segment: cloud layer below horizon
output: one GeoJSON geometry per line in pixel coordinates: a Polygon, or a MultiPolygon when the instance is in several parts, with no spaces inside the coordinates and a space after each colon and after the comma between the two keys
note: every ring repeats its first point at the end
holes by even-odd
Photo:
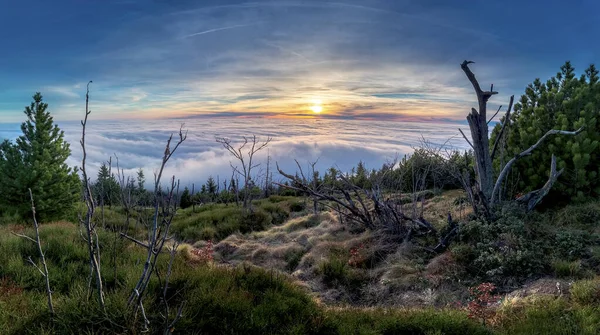
{"type": "MultiPolygon", "coordinates": [[[[383,163],[389,162],[402,155],[409,154],[426,139],[431,145],[448,149],[466,149],[467,145],[459,134],[457,124],[439,123],[393,122],[342,120],[288,120],[264,119],[259,123],[237,118],[198,118],[185,120],[107,121],[97,121],[92,118],[89,123],[86,139],[88,158],[88,173],[95,178],[100,165],[112,156],[113,167],[116,163],[115,154],[119,159],[120,167],[124,169],[125,175],[134,176],[137,169],[142,167],[148,180],[147,186],[151,187],[154,172],[159,168],[164,146],[171,133],[177,134],[182,122],[188,131],[188,137],[169,162],[164,175],[167,179],[174,175],[184,185],[204,183],[209,176],[222,180],[231,178],[232,170],[229,163],[238,164],[215,140],[215,136],[231,138],[234,143],[239,143],[243,134],[256,134],[259,139],[273,138],[271,144],[256,157],[261,166],[254,172],[260,181],[264,176],[268,153],[271,157],[271,168],[275,180],[281,180],[275,169],[275,162],[285,171],[294,173],[297,169],[294,158],[305,168],[309,162],[318,161],[316,168],[322,172],[333,166],[347,172],[361,160],[370,168],[380,168],[383,163]]],[[[65,138],[71,145],[72,155],[68,162],[69,166],[79,166],[81,162],[81,148],[79,144],[81,125],[77,122],[61,122],[60,126],[65,132],[65,138]]],[[[13,139],[21,134],[17,124],[0,126],[0,136],[13,139]]]]}

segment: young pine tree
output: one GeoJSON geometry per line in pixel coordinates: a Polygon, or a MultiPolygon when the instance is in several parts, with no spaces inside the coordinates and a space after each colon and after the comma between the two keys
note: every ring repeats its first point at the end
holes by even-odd
{"type": "Polygon", "coordinates": [[[193,203],[192,202],[192,197],[189,188],[188,189],[187,185],[182,193],[180,200],[180,207],[183,209],[191,207],[193,203]]]}
{"type": "Polygon", "coordinates": [[[98,173],[97,180],[94,186],[95,199],[99,205],[104,205],[111,206],[118,203],[120,195],[120,187],[114,175],[110,173],[108,166],[104,163],[103,163],[98,173]]]}
{"type": "Polygon", "coordinates": [[[28,189],[31,188],[36,204],[36,211],[40,220],[45,221],[63,218],[73,209],[80,196],[81,188],[76,168],[69,168],[65,162],[71,153],[69,144],[64,140],[64,132],[60,130],[47,110],[48,104],[43,102],[42,95],[38,92],[33,97],[33,102],[24,110],[27,120],[20,126],[23,133],[14,144],[5,140],[0,146],[0,203],[3,208],[17,213],[25,217],[29,215],[30,209],[30,203],[28,199],[28,189]]]}

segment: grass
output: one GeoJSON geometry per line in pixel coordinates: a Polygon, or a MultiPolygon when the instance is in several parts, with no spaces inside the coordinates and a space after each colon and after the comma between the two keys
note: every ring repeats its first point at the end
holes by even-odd
{"type": "Polygon", "coordinates": [[[280,225],[290,216],[290,204],[295,203],[298,198],[290,197],[285,197],[273,196],[267,199],[258,200],[253,202],[253,211],[247,212],[233,204],[228,205],[222,204],[210,204],[198,206],[194,209],[190,208],[178,211],[172,226],[172,232],[181,240],[192,243],[199,240],[208,240],[219,241],[237,232],[242,233],[246,233],[264,230],[272,225],[280,225]]]}
{"type": "MultiPolygon", "coordinates": [[[[600,258],[600,249],[590,245],[598,231],[594,205],[587,204],[577,213],[579,205],[539,214],[527,224],[539,223],[541,231],[555,226],[557,248],[575,250],[569,257],[549,259],[548,272],[573,283],[561,296],[552,294],[505,298],[490,321],[485,325],[468,317],[467,312],[448,303],[461,296],[449,291],[446,285],[470,278],[459,265],[460,257],[469,258],[468,251],[460,252],[464,245],[455,243],[450,251],[437,257],[426,257],[417,248],[403,245],[396,253],[370,264],[377,247],[368,233],[352,234],[330,214],[305,215],[305,209],[293,214],[300,198],[278,196],[254,202],[255,214],[246,217],[236,206],[207,205],[178,212],[174,225],[175,234],[192,243],[181,246],[174,264],[167,297],[171,320],[183,302],[182,317],[175,325],[173,333],[190,334],[514,334],[596,334],[600,326],[600,277],[590,272],[600,258]],[[325,306],[285,272],[300,274],[307,287],[324,287],[329,291],[346,290],[357,294],[370,289],[379,290],[378,299],[401,302],[411,300],[393,299],[413,292],[426,291],[434,298],[444,297],[445,307],[370,308],[325,306]],[[215,245],[215,259],[229,260],[233,265],[201,264],[193,259],[192,250],[203,245],[202,239],[223,240],[215,245]],[[350,249],[364,244],[365,267],[349,265],[350,249]],[[267,268],[249,265],[248,260],[267,268]]],[[[88,292],[89,265],[85,246],[76,226],[66,221],[42,225],[40,232],[47,259],[56,312],[52,319],[47,311],[44,282],[39,272],[27,262],[27,258],[38,259],[35,244],[10,234],[11,230],[32,235],[30,227],[5,223],[0,228],[0,327],[2,334],[140,334],[143,328],[141,318],[125,303],[142,270],[146,250],[116,237],[112,231],[99,230],[102,253],[102,270],[106,289],[107,313],[99,309],[94,294],[88,292]]],[[[154,275],[144,300],[152,334],[164,332],[164,304],[160,282],[154,275]]],[[[441,199],[428,205],[439,209],[436,224],[443,224],[443,210],[452,209],[451,197],[444,193],[441,199]]],[[[122,225],[124,214],[120,208],[104,209],[108,227],[122,225]]],[[[167,254],[159,256],[158,273],[165,277],[167,254]]]]}
{"type": "MultiPolygon", "coordinates": [[[[425,311],[386,317],[380,320],[374,312],[366,313],[357,319],[355,310],[330,310],[318,305],[310,296],[285,275],[252,266],[243,265],[234,267],[191,265],[181,253],[175,260],[168,297],[172,312],[184,301],[183,316],[175,326],[174,332],[185,334],[349,334],[347,330],[356,328],[359,334],[372,329],[370,323],[377,323],[378,335],[401,329],[413,329],[415,334],[425,334],[448,321],[450,328],[478,329],[482,328],[467,319],[464,313],[425,311]],[[429,322],[429,318],[437,319],[438,324],[429,322]]],[[[41,232],[47,254],[56,312],[54,319],[48,315],[42,278],[24,259],[30,255],[36,260],[35,251],[31,242],[9,234],[15,227],[11,226],[2,227],[0,233],[0,315],[0,328],[7,334],[64,334],[139,333],[142,328],[141,321],[125,303],[141,271],[144,249],[126,243],[118,245],[117,278],[113,278],[114,265],[108,257],[103,258],[103,275],[106,282],[114,282],[106,288],[106,314],[100,310],[93,295],[88,295],[87,283],[88,265],[85,256],[85,246],[74,225],[66,223],[42,225],[41,232]]],[[[153,277],[145,301],[145,309],[151,324],[151,333],[161,333],[164,323],[161,315],[164,305],[160,297],[160,283],[153,277]]],[[[110,253],[108,243],[113,234],[101,232],[101,247],[106,255],[110,253]]],[[[159,263],[159,272],[165,272],[166,254],[159,263]]]]}

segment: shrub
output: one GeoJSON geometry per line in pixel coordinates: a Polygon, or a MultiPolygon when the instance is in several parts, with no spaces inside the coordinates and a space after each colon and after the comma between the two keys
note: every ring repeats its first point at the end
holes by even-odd
{"type": "Polygon", "coordinates": [[[454,254],[458,252],[457,261],[468,262],[468,268],[473,275],[489,280],[500,281],[508,277],[523,279],[544,271],[546,252],[549,246],[542,234],[525,223],[525,213],[520,209],[510,205],[497,215],[498,219],[492,221],[476,220],[461,225],[460,229],[461,233],[460,240],[470,246],[470,250],[466,247],[454,248],[454,254]]]}
{"type": "Polygon", "coordinates": [[[285,260],[287,264],[286,265],[286,270],[291,272],[294,271],[299,264],[302,258],[306,252],[306,250],[302,249],[292,249],[286,253],[284,257],[285,260]]]}
{"type": "Polygon", "coordinates": [[[300,212],[306,209],[306,205],[305,202],[301,201],[297,201],[290,204],[290,211],[293,212],[300,212]]]}
{"type": "Polygon", "coordinates": [[[579,260],[571,262],[564,260],[556,260],[552,262],[552,267],[554,271],[554,275],[558,278],[580,277],[581,273],[581,261],[579,260]]]}
{"type": "Polygon", "coordinates": [[[194,255],[198,257],[198,262],[203,263],[201,264],[211,263],[213,260],[213,244],[211,240],[208,240],[205,246],[201,248],[195,248],[190,252],[194,255]]]}
{"type": "Polygon", "coordinates": [[[265,229],[272,223],[272,219],[271,215],[263,210],[259,209],[254,211],[243,214],[241,220],[239,229],[241,233],[246,233],[256,231],[260,231],[265,229]]]}
{"type": "Polygon", "coordinates": [[[482,283],[477,286],[469,288],[470,298],[467,306],[468,316],[470,318],[482,321],[484,324],[489,323],[495,314],[495,310],[490,307],[500,300],[499,296],[491,294],[496,288],[494,284],[490,283],[482,283]]]}
{"type": "Polygon", "coordinates": [[[289,217],[289,213],[283,208],[279,205],[270,203],[266,203],[266,204],[260,206],[261,209],[268,213],[269,213],[272,218],[272,222],[271,223],[275,225],[279,225],[283,223],[289,217]]]}
{"type": "Polygon", "coordinates": [[[561,259],[574,260],[586,255],[588,246],[591,245],[591,235],[583,231],[563,230],[559,230],[554,237],[554,245],[555,253],[561,256],[561,259]]]}
{"type": "Polygon", "coordinates": [[[600,278],[589,280],[584,280],[576,282],[573,284],[570,291],[572,299],[577,303],[584,305],[600,304],[600,278]]]}
{"type": "Polygon", "coordinates": [[[348,266],[347,261],[339,257],[333,256],[326,260],[320,263],[318,267],[318,271],[323,277],[324,282],[329,285],[341,284],[345,283],[348,275],[348,266]]]}

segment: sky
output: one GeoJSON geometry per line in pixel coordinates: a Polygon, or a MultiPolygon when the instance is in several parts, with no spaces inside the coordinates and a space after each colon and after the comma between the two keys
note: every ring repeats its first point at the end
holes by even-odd
{"type": "Polygon", "coordinates": [[[22,111],[36,91],[42,92],[56,120],[81,120],[86,84],[91,79],[91,107],[99,119],[133,119],[218,116],[295,117],[420,121],[435,120],[448,121],[463,120],[474,101],[472,91],[459,66],[464,59],[474,60],[473,69],[484,85],[494,84],[500,93],[491,104],[505,104],[511,94],[519,95],[534,78],[552,76],[567,59],[581,70],[598,59],[600,44],[593,42],[600,33],[597,16],[600,11],[600,3],[594,0],[544,1],[343,0],[337,1],[163,1],[123,0],[85,1],[78,0],[16,1],[1,0],[0,21],[0,122],[21,122],[23,117],[22,111]]]}
{"type": "Polygon", "coordinates": [[[237,140],[242,135],[274,136],[269,152],[285,169],[294,169],[294,157],[303,162],[319,159],[320,170],[335,165],[347,171],[361,159],[374,169],[399,154],[410,153],[422,138],[454,148],[467,148],[457,129],[465,126],[465,117],[477,100],[459,64],[466,59],[477,62],[471,66],[484,88],[491,84],[501,93],[490,100],[490,111],[507,104],[510,95],[519,96],[533,79],[553,76],[568,59],[580,73],[590,64],[598,61],[600,54],[600,27],[597,23],[600,4],[597,0],[496,1],[392,0],[282,1],[89,0],[17,1],[0,0],[0,138],[14,139],[19,133],[19,123],[24,121],[23,111],[35,92],[41,91],[52,115],[64,131],[73,151],[69,165],[80,164],[80,123],[84,113],[86,83],[91,80],[89,145],[91,172],[110,156],[119,155],[122,164],[130,173],[140,166],[150,176],[159,163],[163,144],[183,122],[190,136],[168,169],[186,182],[200,182],[210,175],[228,175],[230,158],[213,138],[225,134],[237,140]]]}

